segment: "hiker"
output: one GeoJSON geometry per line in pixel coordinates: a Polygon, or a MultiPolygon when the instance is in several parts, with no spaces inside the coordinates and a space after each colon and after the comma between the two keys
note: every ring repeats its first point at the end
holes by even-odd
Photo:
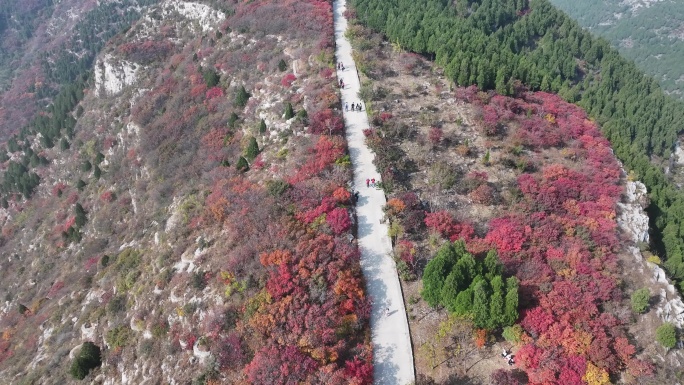
{"type": "Polygon", "coordinates": [[[351,105],[351,110],[354,111],[355,109],[355,105],[353,102],[351,105]]]}
{"type": "Polygon", "coordinates": [[[348,112],[349,108],[349,106],[347,102],[345,102],[344,109],[345,107],[345,112],[348,112]]]}
{"type": "Polygon", "coordinates": [[[373,178],[371,179],[371,183],[374,187],[375,186],[375,182],[376,182],[375,178],[373,178]]]}
{"type": "Polygon", "coordinates": [[[389,316],[390,314],[390,310],[388,306],[385,310],[386,316],[389,316]]]}
{"type": "Polygon", "coordinates": [[[358,201],[359,196],[360,192],[359,191],[355,191],[354,194],[355,201],[358,201]]]}
{"type": "Polygon", "coordinates": [[[369,187],[370,182],[370,178],[369,180],[367,177],[366,182],[367,187],[369,187]]]}
{"type": "Polygon", "coordinates": [[[345,68],[343,64],[343,63],[340,62],[340,64],[339,62],[341,70],[343,70],[344,72],[345,68]]]}
{"type": "Polygon", "coordinates": [[[362,107],[360,102],[358,103],[357,104],[357,109],[358,111],[362,111],[362,107]]]}
{"type": "Polygon", "coordinates": [[[344,84],[342,79],[340,79],[339,82],[340,87],[342,87],[343,89],[344,84]]]}

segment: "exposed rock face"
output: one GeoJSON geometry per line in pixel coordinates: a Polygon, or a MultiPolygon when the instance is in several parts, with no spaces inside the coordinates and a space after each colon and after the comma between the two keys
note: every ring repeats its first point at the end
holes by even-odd
{"type": "Polygon", "coordinates": [[[99,59],[95,66],[95,77],[96,89],[98,93],[104,92],[107,95],[114,95],[119,93],[126,86],[133,84],[137,79],[137,75],[138,69],[136,64],[120,59],[116,59],[110,55],[105,55],[104,60],[99,59]]]}
{"type": "Polygon", "coordinates": [[[167,12],[171,10],[178,12],[184,17],[191,20],[198,21],[202,31],[207,32],[215,28],[219,23],[225,19],[225,15],[221,12],[203,4],[191,2],[177,1],[169,1],[165,10],[167,12]]]}
{"type": "Polygon", "coordinates": [[[625,203],[618,203],[619,213],[617,220],[618,225],[622,231],[628,234],[630,239],[637,243],[649,241],[649,217],[642,211],[648,204],[647,190],[644,184],[638,181],[634,182],[628,180],[625,190],[625,203]]]}
{"type": "MultiPolygon", "coordinates": [[[[642,183],[638,182],[627,182],[624,203],[618,203],[619,213],[617,222],[621,230],[635,243],[648,242],[648,217],[643,211],[647,201],[647,195],[646,188],[642,183]]],[[[670,322],[680,329],[684,324],[684,304],[676,289],[669,281],[663,269],[659,266],[649,262],[645,262],[647,268],[651,269],[652,273],[650,280],[650,286],[654,288],[653,295],[659,295],[660,299],[655,309],[657,316],[665,322],[670,322]]],[[[643,262],[642,254],[637,247],[627,247],[628,251],[639,261],[643,262]]]]}

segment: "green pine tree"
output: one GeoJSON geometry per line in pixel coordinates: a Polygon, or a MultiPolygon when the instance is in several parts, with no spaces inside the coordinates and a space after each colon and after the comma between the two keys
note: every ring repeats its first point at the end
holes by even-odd
{"type": "Polygon", "coordinates": [[[249,166],[247,161],[245,158],[241,156],[238,161],[236,165],[237,170],[241,172],[245,172],[249,170],[249,166]]]}
{"type": "Polygon", "coordinates": [[[458,293],[455,303],[454,310],[453,312],[457,315],[465,316],[469,314],[472,310],[473,304],[473,290],[470,288],[462,291],[458,293]]]}
{"type": "Polygon", "coordinates": [[[473,315],[473,322],[476,327],[482,329],[488,329],[490,326],[490,295],[488,286],[486,281],[482,280],[475,285],[473,289],[474,294],[472,311],[473,315]]]}
{"type": "Polygon", "coordinates": [[[248,145],[246,148],[244,157],[249,161],[253,161],[259,153],[260,151],[256,138],[252,137],[250,137],[248,145]]]}
{"type": "Polygon", "coordinates": [[[236,106],[243,107],[247,104],[247,102],[251,96],[246,90],[244,86],[240,86],[236,94],[235,103],[236,106]]]}
{"type": "Polygon", "coordinates": [[[452,270],[445,280],[441,290],[441,303],[449,312],[454,313],[457,306],[457,297],[459,293],[459,286],[463,285],[459,280],[461,277],[457,274],[456,270],[452,270]]]}
{"type": "Polygon", "coordinates": [[[284,59],[281,59],[278,63],[278,68],[281,72],[286,70],[288,66],[284,59]]]}
{"type": "Polygon", "coordinates": [[[517,278],[511,277],[506,280],[506,292],[504,310],[503,316],[501,320],[501,326],[510,326],[514,324],[517,320],[519,315],[518,310],[518,303],[519,299],[518,294],[518,286],[519,286],[517,278]]]}
{"type": "Polygon", "coordinates": [[[293,116],[294,118],[294,112],[293,107],[290,102],[288,102],[285,109],[284,118],[287,120],[292,118],[293,116]]]}
{"type": "Polygon", "coordinates": [[[492,294],[490,300],[490,308],[489,329],[495,329],[498,327],[502,326],[504,318],[504,286],[503,281],[500,275],[496,275],[491,281],[492,294]]]}
{"type": "Polygon", "coordinates": [[[423,290],[421,293],[423,297],[430,306],[435,307],[440,303],[442,287],[446,278],[450,273],[456,259],[456,256],[452,244],[447,242],[440,249],[435,256],[427,265],[423,274],[423,290]]]}
{"type": "Polygon", "coordinates": [[[263,118],[262,120],[261,118],[259,128],[259,133],[261,134],[265,134],[267,130],[267,126],[263,118]]]}

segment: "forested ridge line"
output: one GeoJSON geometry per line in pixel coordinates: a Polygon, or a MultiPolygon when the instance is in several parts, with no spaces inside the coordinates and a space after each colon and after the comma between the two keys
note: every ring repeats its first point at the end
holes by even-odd
{"type": "Polygon", "coordinates": [[[437,64],[444,67],[446,76],[459,85],[465,86],[473,84],[484,90],[494,90],[505,95],[514,94],[523,85],[529,89],[553,92],[585,109],[601,126],[619,158],[628,170],[633,170],[649,189],[651,200],[649,211],[653,231],[652,248],[666,258],[665,267],[678,282],[681,290],[684,277],[684,242],[681,237],[684,232],[684,195],[669,181],[660,166],[650,161],[669,157],[684,119],[684,104],[665,95],[656,81],[639,70],[634,63],[625,59],[604,40],[593,37],[565,14],[545,0],[389,0],[354,0],[353,4],[360,21],[384,33],[391,42],[405,49],[433,57],[437,64]]]}

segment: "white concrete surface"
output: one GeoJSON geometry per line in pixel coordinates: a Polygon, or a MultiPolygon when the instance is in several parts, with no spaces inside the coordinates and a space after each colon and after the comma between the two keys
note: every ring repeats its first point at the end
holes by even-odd
{"type": "MultiPolygon", "coordinates": [[[[366,282],[367,291],[372,301],[371,325],[374,356],[374,384],[405,385],[415,382],[415,375],[408,323],[400,285],[395,264],[391,256],[391,245],[386,224],[380,222],[384,215],[382,209],[386,202],[383,191],[372,187],[366,187],[366,179],[374,178],[379,182],[380,176],[373,163],[374,155],[366,145],[362,130],[370,127],[365,109],[361,112],[355,111],[344,112],[347,139],[354,172],[354,189],[360,193],[356,208],[358,220],[358,238],[361,255],[361,265],[366,282]]],[[[343,14],[346,9],[346,0],[334,1],[334,18],[337,60],[344,64],[345,70],[337,72],[337,77],[345,82],[345,88],[341,91],[343,112],[345,103],[351,104],[359,102],[357,94],[360,88],[358,74],[352,58],[352,48],[345,36],[347,21],[343,14]]]]}

